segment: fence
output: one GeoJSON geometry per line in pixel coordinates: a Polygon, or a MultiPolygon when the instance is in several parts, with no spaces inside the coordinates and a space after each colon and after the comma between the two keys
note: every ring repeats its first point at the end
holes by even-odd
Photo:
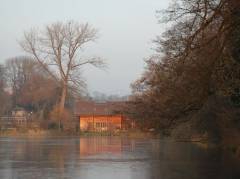
{"type": "Polygon", "coordinates": [[[28,119],[25,117],[15,117],[3,116],[1,117],[0,118],[0,127],[3,128],[13,128],[19,126],[23,126],[27,125],[28,119]]]}

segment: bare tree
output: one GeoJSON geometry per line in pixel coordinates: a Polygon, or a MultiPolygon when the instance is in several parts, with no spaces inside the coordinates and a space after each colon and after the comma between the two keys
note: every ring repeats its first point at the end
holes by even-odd
{"type": "Polygon", "coordinates": [[[12,100],[13,107],[19,106],[27,108],[30,110],[37,111],[45,107],[50,106],[49,104],[54,105],[59,95],[59,87],[55,84],[53,79],[42,69],[38,62],[29,57],[21,56],[11,58],[6,61],[6,80],[12,92],[11,96],[12,100]]]}
{"type": "Polygon", "coordinates": [[[7,81],[6,68],[2,65],[0,63],[0,98],[1,104],[0,111],[0,115],[6,114],[10,109],[11,108],[10,95],[7,91],[7,81]]]}
{"type": "Polygon", "coordinates": [[[32,73],[35,66],[36,68],[37,63],[30,58],[28,57],[13,57],[15,58],[11,58],[6,61],[6,68],[8,81],[8,85],[11,87],[12,93],[12,102],[14,107],[17,107],[15,106],[19,105],[19,99],[21,96],[21,92],[25,84],[33,73],[32,73]]]}
{"type": "MultiPolygon", "coordinates": [[[[5,80],[5,72],[4,68],[0,63],[0,100],[3,101],[4,101],[4,97],[5,93],[4,95],[5,80]]],[[[4,106],[5,105],[1,106],[0,111],[0,116],[3,112],[3,109],[2,109],[4,106]]]]}
{"type": "Polygon", "coordinates": [[[80,57],[80,53],[85,46],[85,45],[95,41],[97,37],[97,30],[93,28],[88,24],[81,24],[76,22],[70,21],[71,22],[63,23],[59,22],[47,25],[43,31],[36,30],[32,30],[24,34],[24,38],[20,44],[23,49],[34,57],[45,70],[50,75],[54,78],[61,89],[62,89],[60,99],[57,105],[58,105],[60,114],[63,112],[67,93],[70,87],[74,86],[77,87],[82,86],[83,82],[81,78],[78,74],[81,67],[89,64],[99,68],[105,67],[104,61],[98,57],[86,58],[80,57]]]}
{"type": "Polygon", "coordinates": [[[2,90],[4,86],[5,80],[5,72],[4,68],[0,63],[0,89],[2,90]]]}
{"type": "MultiPolygon", "coordinates": [[[[163,15],[160,21],[167,22],[172,22],[172,24],[176,26],[166,33],[170,34],[173,33],[173,30],[178,32],[180,36],[178,39],[169,39],[173,41],[176,40],[181,41],[184,47],[177,50],[174,55],[179,58],[185,59],[194,51],[209,44],[210,43],[215,40],[221,40],[220,47],[222,47],[220,52],[217,52],[221,55],[225,50],[225,48],[231,48],[231,54],[236,61],[240,61],[239,56],[239,41],[240,13],[240,0],[191,0],[193,1],[185,0],[177,0],[179,1],[174,1],[173,5],[168,8],[168,10],[163,11],[163,15]],[[210,34],[209,29],[215,29],[210,34]],[[203,42],[199,43],[200,39],[203,42]]],[[[158,38],[159,43],[163,39],[158,38]]],[[[175,51],[177,47],[175,43],[175,51]]]]}

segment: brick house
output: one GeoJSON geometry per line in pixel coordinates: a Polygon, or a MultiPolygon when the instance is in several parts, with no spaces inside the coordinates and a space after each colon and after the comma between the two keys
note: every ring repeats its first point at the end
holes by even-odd
{"type": "Polygon", "coordinates": [[[78,127],[81,131],[94,131],[98,132],[105,131],[111,131],[127,129],[131,126],[130,121],[130,120],[120,113],[121,109],[121,108],[124,104],[124,102],[105,102],[99,103],[91,101],[78,101],[75,106],[75,116],[77,117],[78,127]]]}

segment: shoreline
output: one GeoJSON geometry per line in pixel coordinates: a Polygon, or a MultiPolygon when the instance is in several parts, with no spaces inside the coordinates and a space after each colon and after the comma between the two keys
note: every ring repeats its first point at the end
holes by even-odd
{"type": "Polygon", "coordinates": [[[156,138],[160,138],[159,136],[149,132],[137,131],[124,131],[106,132],[108,131],[100,132],[75,132],[52,130],[32,129],[21,131],[14,129],[15,130],[10,130],[0,131],[0,137],[97,137],[106,136],[121,137],[126,137],[136,139],[143,139],[156,138]]]}

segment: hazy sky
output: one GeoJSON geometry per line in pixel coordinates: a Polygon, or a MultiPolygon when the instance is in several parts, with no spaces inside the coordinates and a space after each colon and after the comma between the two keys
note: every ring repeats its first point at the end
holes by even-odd
{"type": "Polygon", "coordinates": [[[5,59],[24,54],[16,41],[22,38],[23,32],[33,27],[42,27],[47,24],[57,21],[62,21],[75,20],[81,22],[88,22],[99,30],[99,38],[95,44],[91,44],[85,53],[91,55],[100,56],[107,59],[108,67],[107,71],[103,71],[90,67],[85,69],[83,75],[87,81],[89,92],[97,91],[107,94],[117,94],[124,95],[130,93],[130,83],[137,79],[144,69],[144,65],[143,58],[148,57],[153,51],[151,50],[152,44],[151,40],[157,35],[161,33],[163,29],[163,25],[157,24],[156,14],[155,11],[160,9],[167,8],[169,0],[0,0],[0,21],[1,25],[0,36],[1,41],[0,46],[0,62],[4,62],[5,59]]]}

